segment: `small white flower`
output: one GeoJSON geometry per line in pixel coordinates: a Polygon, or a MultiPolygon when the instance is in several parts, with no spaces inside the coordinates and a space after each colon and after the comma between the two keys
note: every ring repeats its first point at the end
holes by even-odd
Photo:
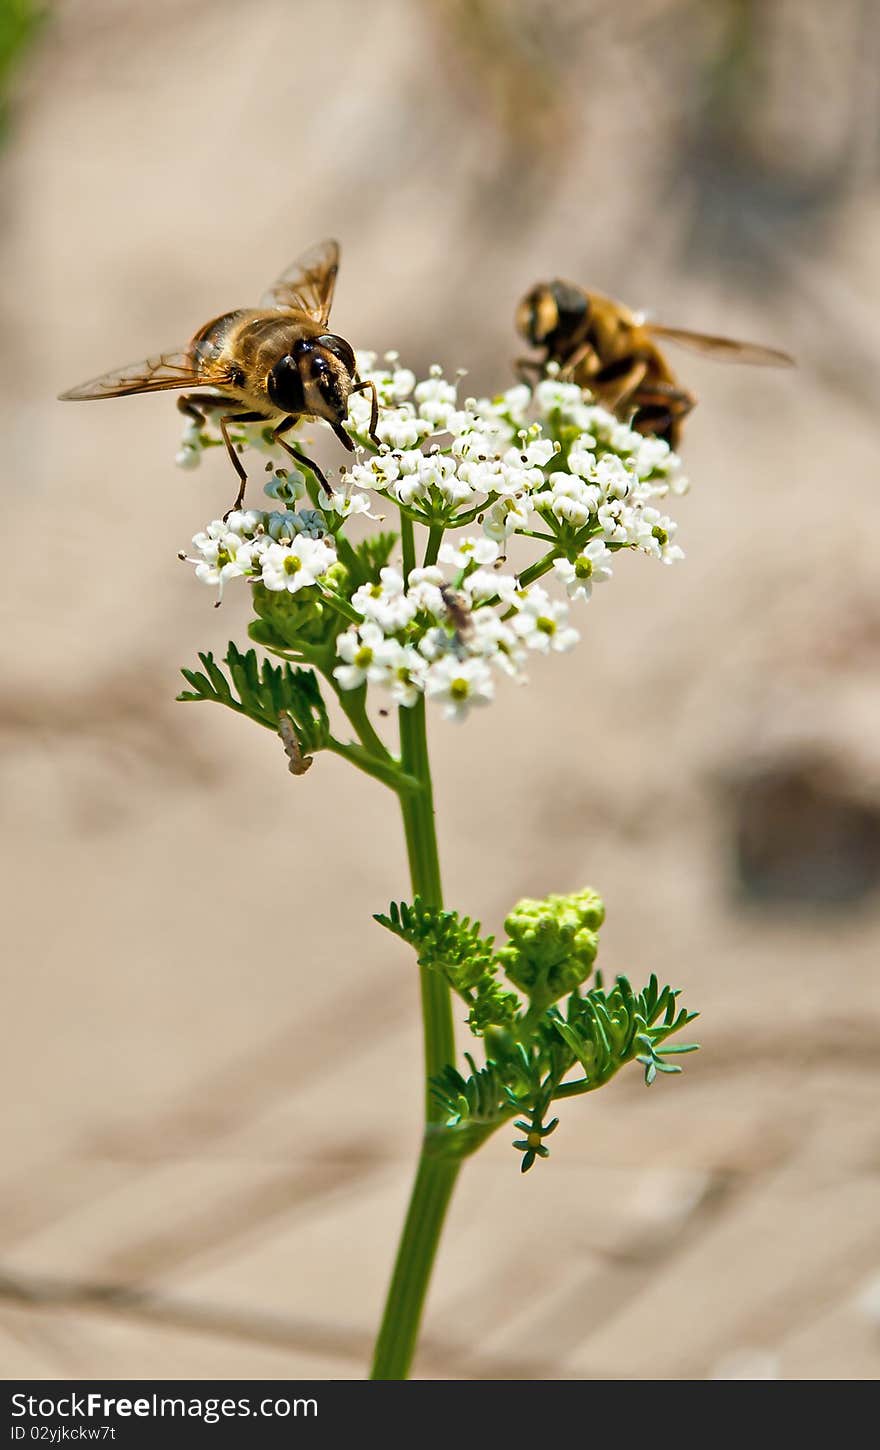
{"type": "Polygon", "coordinates": [[[193,543],[198,551],[199,558],[181,554],[183,559],[195,565],[196,578],[201,582],[218,588],[218,604],[222,598],[225,584],[230,578],[252,576],[259,569],[259,547],[257,543],[243,539],[241,534],[229,530],[223,521],[217,520],[208,525],[207,529],[193,537],[193,543]]]}
{"type": "Polygon", "coordinates": [[[388,688],[395,703],[410,709],[424,691],[424,682],[427,666],[425,659],[410,645],[405,645],[394,639],[386,639],[377,653],[382,672],[382,683],[388,688]]]}
{"type": "Polygon", "coordinates": [[[542,487],[545,481],[542,468],[530,460],[528,450],[520,449],[514,447],[506,451],[502,459],[501,482],[496,489],[510,496],[542,487]]]}
{"type": "Polygon", "coordinates": [[[570,472],[588,480],[592,480],[597,462],[595,452],[596,438],[591,434],[582,434],[571,447],[568,454],[567,465],[570,472]]]}
{"type": "Polygon", "coordinates": [[[580,640],[578,631],[567,625],[568,609],[566,605],[552,600],[540,586],[533,586],[520,601],[520,611],[512,622],[513,629],[528,647],[542,653],[555,652],[564,652],[571,649],[580,640]]]}
{"type": "Polygon", "coordinates": [[[425,660],[432,662],[449,653],[454,647],[455,642],[448,629],[441,626],[434,626],[427,630],[418,643],[418,649],[425,660]]]}
{"type": "Polygon", "coordinates": [[[512,677],[521,678],[525,655],[519,644],[517,636],[509,623],[502,620],[494,608],[484,607],[473,611],[471,617],[472,633],[467,645],[471,653],[486,658],[512,677]]]}
{"type": "Polygon", "coordinates": [[[453,543],[448,541],[442,544],[438,555],[440,562],[454,565],[459,569],[464,569],[473,564],[481,566],[494,563],[499,554],[499,547],[497,543],[487,538],[472,537],[468,536],[453,543]]]}
{"type": "Polygon", "coordinates": [[[428,421],[435,431],[444,431],[451,417],[457,411],[456,388],[439,375],[433,375],[424,381],[417,384],[413,394],[420,416],[428,421]]]}
{"type": "Polygon", "coordinates": [[[363,462],[356,463],[342,477],[342,487],[350,487],[369,488],[380,491],[385,491],[400,477],[400,457],[388,450],[363,462]]]}
{"type": "Polygon", "coordinates": [[[365,584],[355,591],[351,601],[352,607],[366,618],[377,622],[386,633],[394,633],[408,626],[418,607],[405,593],[403,577],[397,568],[385,567],[380,572],[379,583],[365,584]]]}
{"type": "Polygon", "coordinates": [[[264,487],[264,491],[269,498],[274,499],[288,508],[307,495],[305,475],[296,469],[276,471],[264,487]]]}
{"type": "Polygon", "coordinates": [[[622,459],[613,455],[606,455],[596,463],[593,476],[606,498],[624,499],[630,495],[635,481],[633,474],[629,471],[622,459]]]}
{"type": "Polygon", "coordinates": [[[531,502],[526,498],[500,498],[486,510],[483,519],[483,530],[489,538],[501,543],[518,529],[527,527],[532,509],[531,502]]]}
{"type": "Polygon", "coordinates": [[[574,562],[565,559],[558,559],[554,562],[553,569],[559,579],[565,586],[570,599],[589,601],[594,584],[605,582],[612,577],[612,570],[610,566],[611,554],[602,540],[596,539],[589,542],[574,562]]]}
{"type": "Polygon", "coordinates": [[[262,511],[254,510],[238,510],[230,513],[225,522],[226,530],[245,538],[253,538],[257,531],[263,527],[265,516],[262,511]]]}
{"type": "Polygon", "coordinates": [[[381,442],[387,443],[393,449],[408,449],[416,446],[432,432],[431,425],[427,420],[417,417],[414,410],[410,404],[403,404],[400,408],[393,410],[382,410],[377,425],[376,432],[381,442]]]}
{"type": "Polygon", "coordinates": [[[368,495],[359,490],[354,490],[349,482],[343,480],[342,485],[331,493],[327,502],[327,507],[343,519],[361,515],[374,519],[379,517],[371,511],[371,501],[368,495]]]}
{"type": "Polygon", "coordinates": [[[410,397],[416,384],[415,374],[407,368],[396,368],[392,374],[389,391],[392,398],[400,403],[410,397]]]}
{"type": "Polygon", "coordinates": [[[646,479],[657,473],[666,473],[678,460],[665,440],[649,435],[641,438],[634,460],[634,467],[638,477],[646,479]]]}
{"type": "Polygon", "coordinates": [[[471,492],[489,494],[507,492],[507,480],[500,459],[491,459],[483,461],[468,459],[458,464],[458,477],[467,485],[471,492]]]}
{"type": "Polygon", "coordinates": [[[565,413],[583,408],[583,396],[580,389],[577,385],[560,381],[559,379],[548,378],[539,382],[534,390],[535,401],[542,415],[546,418],[559,409],[565,413]]]}
{"type": "Polygon", "coordinates": [[[341,688],[346,691],[358,688],[366,682],[377,683],[383,682],[385,671],[377,656],[385,643],[385,637],[380,627],[373,622],[367,621],[358,627],[352,627],[337,638],[337,655],[343,660],[343,664],[334,668],[333,673],[341,688]]]}
{"type": "Polygon", "coordinates": [[[439,619],[445,612],[441,589],[445,582],[442,571],[436,566],[413,569],[408,576],[407,589],[408,598],[414,603],[417,609],[426,611],[439,619]]]}
{"type": "Polygon", "coordinates": [[[631,533],[634,523],[634,514],[632,508],[622,499],[611,499],[602,504],[598,510],[597,517],[606,539],[610,542],[626,543],[631,541],[631,533]]]}
{"type": "Polygon", "coordinates": [[[502,458],[507,467],[518,468],[531,472],[536,469],[540,469],[547,465],[558,451],[558,447],[550,438],[539,438],[529,443],[522,443],[507,450],[502,458]]]}
{"type": "Polygon", "coordinates": [[[476,658],[460,659],[451,653],[436,660],[428,668],[425,680],[425,692],[428,697],[443,703],[445,718],[464,719],[472,707],[487,704],[494,698],[495,686],[488,664],[484,660],[476,658]]]}
{"type": "MultiPolygon", "coordinates": [[[[494,438],[487,432],[476,429],[463,430],[455,437],[451,446],[451,452],[456,458],[469,462],[485,462],[494,456],[496,450],[494,438]]],[[[462,415],[470,418],[474,415],[462,415]]],[[[474,418],[475,424],[480,421],[474,418]]]]}
{"type": "Polygon", "coordinates": [[[288,545],[273,541],[261,555],[262,571],[262,581],[267,589],[278,592],[286,590],[292,594],[315,583],[336,560],[336,553],[324,540],[312,538],[304,534],[298,534],[288,545]]]}
{"type": "Polygon", "coordinates": [[[516,577],[496,570],[478,569],[464,579],[462,589],[469,597],[472,604],[481,603],[496,597],[508,606],[514,602],[519,585],[516,577]]]}
{"type": "Polygon", "coordinates": [[[598,508],[602,494],[597,486],[585,483],[583,479],[562,471],[553,471],[548,481],[549,487],[533,497],[535,507],[548,507],[558,521],[569,525],[575,529],[583,528],[598,508]]]}

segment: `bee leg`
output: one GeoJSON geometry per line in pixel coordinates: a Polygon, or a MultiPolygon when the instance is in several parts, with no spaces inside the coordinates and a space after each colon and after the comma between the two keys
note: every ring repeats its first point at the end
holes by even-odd
{"type": "Polygon", "coordinates": [[[340,423],[331,423],[330,426],[339,440],[348,452],[353,452],[355,448],[355,444],[351,438],[346,432],[340,423]]]}
{"type": "Polygon", "coordinates": [[[588,341],[583,341],[567,359],[560,369],[560,378],[566,381],[580,381],[575,375],[577,371],[585,361],[589,359],[587,368],[582,370],[582,377],[586,379],[593,376],[598,369],[598,357],[592,344],[588,341]]]}
{"type": "Polygon", "coordinates": [[[374,381],[359,381],[351,391],[356,392],[363,392],[370,391],[372,396],[370,423],[368,433],[372,441],[379,447],[380,441],[376,434],[376,428],[378,423],[379,407],[377,390],[374,381]]]}
{"type": "Polygon", "coordinates": [[[191,395],[182,395],[177,400],[177,407],[180,412],[193,421],[201,424],[205,421],[203,412],[196,406],[191,395]]]}
{"type": "Polygon", "coordinates": [[[179,397],[177,401],[177,407],[184,415],[199,423],[204,423],[207,409],[223,406],[228,406],[230,399],[210,394],[189,393],[179,397]]]}
{"type": "Polygon", "coordinates": [[[263,414],[252,412],[226,414],[219,419],[219,427],[229,456],[240,479],[240,485],[237,497],[234,503],[224,516],[224,522],[231,513],[239,509],[243,502],[247,481],[247,475],[240,458],[228,434],[228,424],[232,422],[246,422],[265,421],[263,414]]]}
{"type": "Polygon", "coordinates": [[[273,431],[273,441],[277,442],[291,457],[309,469],[317,479],[328,496],[332,491],[322,471],[315,463],[284,440],[281,435],[295,425],[299,420],[298,416],[291,415],[282,421],[273,431]]]}
{"type": "Polygon", "coordinates": [[[543,375],[546,363],[535,359],[519,358],[513,361],[513,370],[519,381],[532,389],[535,384],[543,375]]]}
{"type": "Polygon", "coordinates": [[[638,390],[631,399],[636,409],[631,425],[635,431],[664,439],[672,449],[677,449],[680,439],[682,422],[696,404],[696,396],[674,384],[658,382],[638,390]]]}
{"type": "Polygon", "coordinates": [[[595,394],[599,402],[610,411],[617,413],[630,411],[634,396],[644,379],[648,368],[647,360],[637,359],[623,360],[610,365],[598,372],[588,385],[595,394]]]}

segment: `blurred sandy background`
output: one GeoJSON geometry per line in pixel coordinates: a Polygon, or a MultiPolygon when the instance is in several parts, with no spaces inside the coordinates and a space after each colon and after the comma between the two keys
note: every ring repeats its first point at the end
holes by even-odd
{"type": "Polygon", "coordinates": [[[880,601],[877,590],[878,30],[876,4],[725,0],[395,2],[59,2],[12,71],[0,162],[0,280],[6,619],[0,712],[5,905],[0,1370],[8,1376],[359,1376],[364,1370],[408,1190],[420,1108],[416,979],[408,957],[369,920],[408,887],[393,799],[329,757],[296,782],[270,737],[219,711],[175,705],[179,666],[245,632],[244,590],[218,610],[174,555],[230,497],[228,463],[214,455],[195,476],[174,470],[179,415],[162,396],[73,409],[53,401],[58,390],[115,364],[183,341],[207,316],[251,301],[301,248],[329,233],[344,243],[334,325],[359,346],[398,347],[411,365],[467,366],[475,392],[507,383],[515,300],[536,279],[561,273],[678,323],[768,341],[798,354],[796,375],[718,367],[679,353],[680,371],[702,398],[685,437],[693,493],[676,508],[688,562],[670,571],[631,559],[589,608],[582,645],[463,728],[432,722],[448,900],[494,929],[515,897],[592,883],[608,902],[601,964],[641,979],[654,969],[701,1009],[702,1053],[648,1093],[634,1069],[589,1103],[568,1105],[549,1160],[524,1179],[504,1133],[465,1168],[439,1262],[416,1373],[440,1377],[868,1377],[877,1373],[880,1324],[878,1053],[880,908],[880,601]]]}

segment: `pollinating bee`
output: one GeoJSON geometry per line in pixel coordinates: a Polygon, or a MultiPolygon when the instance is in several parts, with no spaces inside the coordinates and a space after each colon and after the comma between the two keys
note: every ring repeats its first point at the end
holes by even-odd
{"type": "Polygon", "coordinates": [[[339,245],[330,239],[304,253],[262,297],[259,308],[229,311],[202,326],[186,346],[108,373],[61,394],[64,400],[98,399],[169,390],[185,390],[177,403],[183,413],[202,424],[210,411],[216,414],[223,441],[241,483],[233,509],[241,507],[248,477],[228,431],[230,424],[270,423],[274,440],[296,461],[311,470],[326,492],[330,489],[320,467],[283,437],[301,418],[325,420],[348,452],[355,446],[343,427],[351,394],[366,391],[373,393],[369,434],[377,444],[378,401],[375,384],[358,379],[354,350],[345,339],[327,330],[339,263],[339,245]]]}
{"type": "Polygon", "coordinates": [[[526,382],[542,376],[550,363],[557,364],[562,378],[588,390],[595,400],[639,433],[661,437],[674,449],[679,445],[683,421],[694,406],[697,398],[679,383],[656,340],[666,340],[694,349],[717,360],[773,366],[793,366],[793,360],[785,351],[653,323],[615,300],[562,280],[536,285],[520,302],[516,315],[517,330],[527,342],[544,353],[540,359],[519,359],[515,368],[526,382]]]}

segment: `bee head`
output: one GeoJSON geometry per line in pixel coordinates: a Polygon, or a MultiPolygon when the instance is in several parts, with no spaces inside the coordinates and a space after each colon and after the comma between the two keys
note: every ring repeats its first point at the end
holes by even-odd
{"type": "Polygon", "coordinates": [[[270,372],[267,381],[267,391],[273,403],[284,413],[322,418],[332,423],[340,423],[346,416],[349,396],[356,369],[353,350],[345,340],[334,335],[327,334],[297,342],[291,353],[281,359],[270,372]]]}
{"type": "Polygon", "coordinates": [[[583,290],[558,280],[553,282],[538,284],[520,302],[516,315],[516,330],[533,346],[547,348],[551,355],[565,350],[567,344],[582,334],[589,310],[589,297],[583,290]]]}

